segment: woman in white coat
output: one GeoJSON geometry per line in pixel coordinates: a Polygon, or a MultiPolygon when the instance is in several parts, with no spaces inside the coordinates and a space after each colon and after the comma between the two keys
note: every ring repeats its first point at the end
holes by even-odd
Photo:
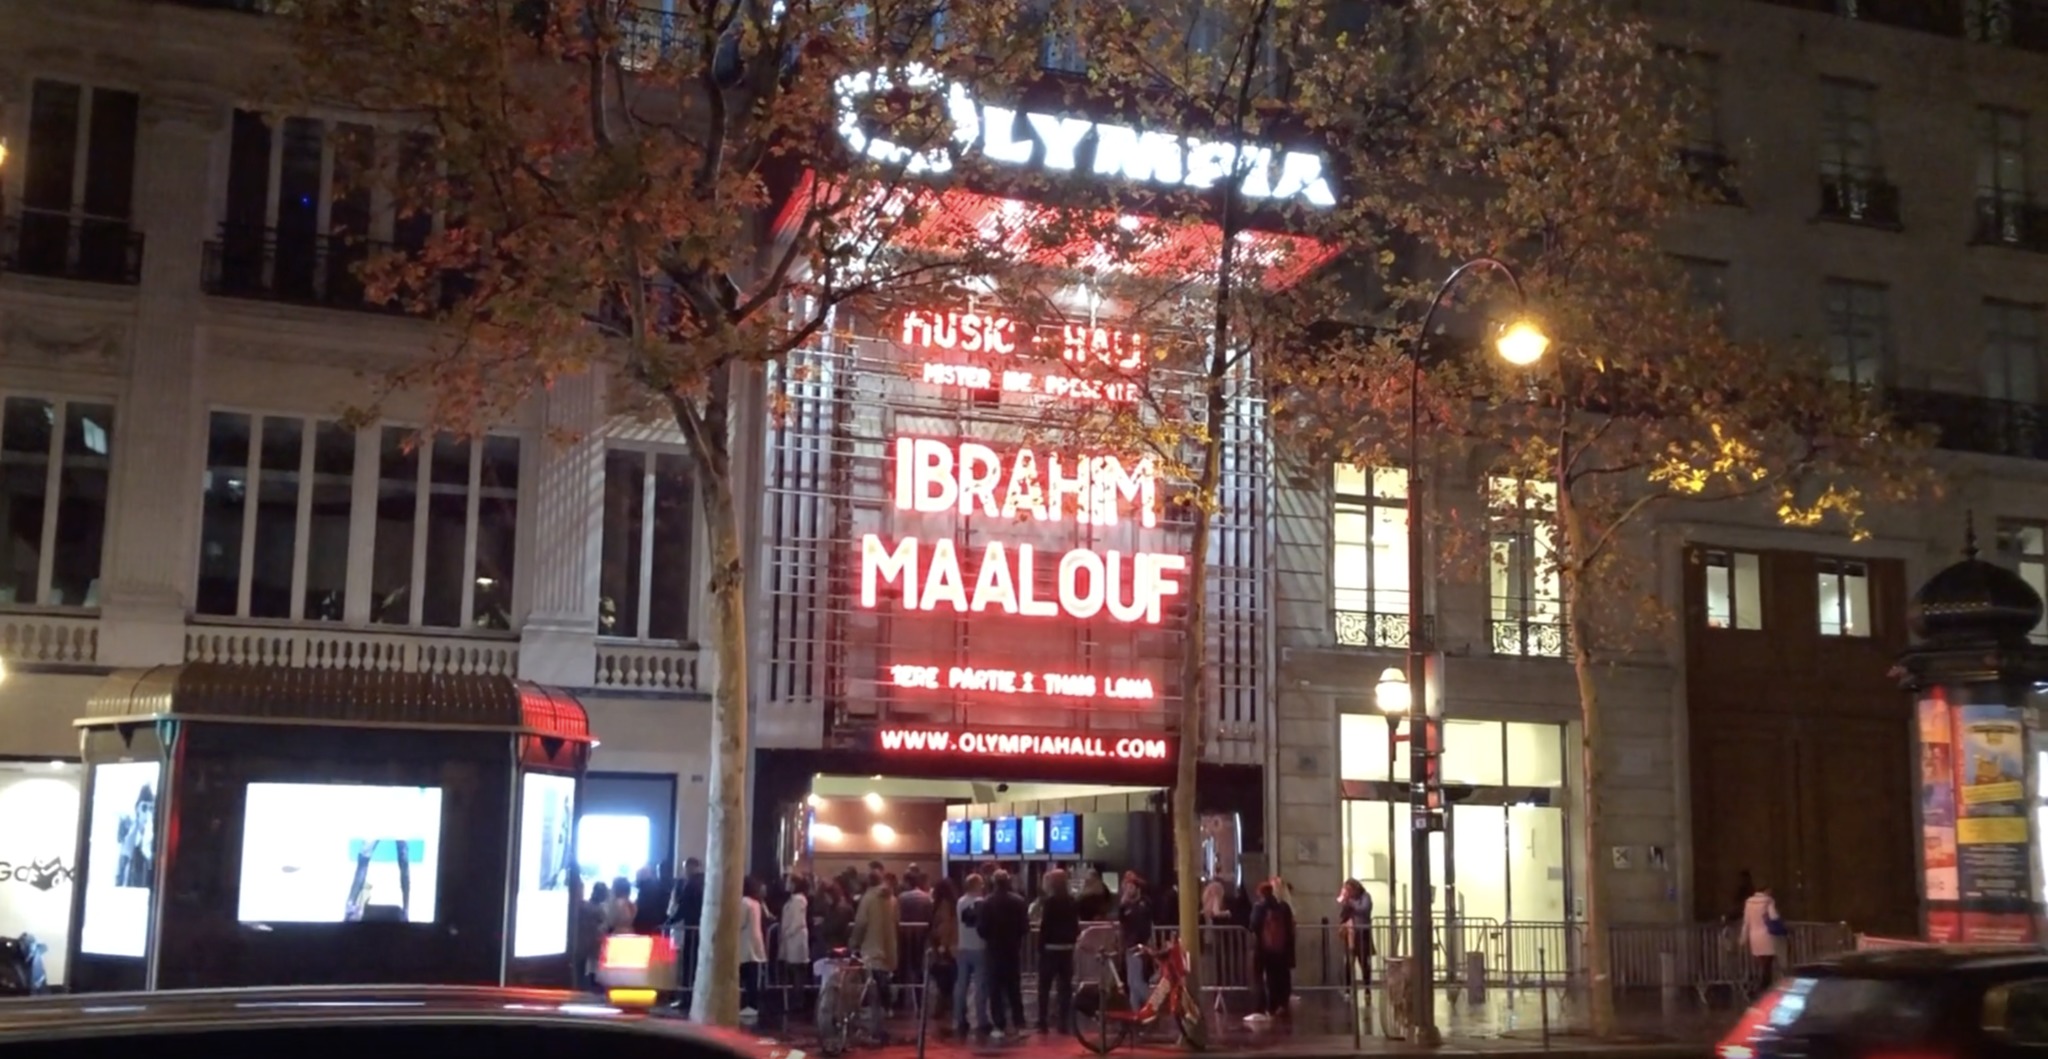
{"type": "Polygon", "coordinates": [[[1744,902],[1742,934],[1743,941],[1754,960],[1761,984],[1767,986],[1774,980],[1775,962],[1779,952],[1780,934],[1783,928],[1775,902],[1769,887],[1760,887],[1744,902]]]}

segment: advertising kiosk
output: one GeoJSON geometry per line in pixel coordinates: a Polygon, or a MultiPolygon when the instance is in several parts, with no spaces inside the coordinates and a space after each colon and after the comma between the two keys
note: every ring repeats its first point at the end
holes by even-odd
{"type": "Polygon", "coordinates": [[[86,788],[76,842],[77,877],[68,963],[74,991],[384,982],[569,986],[575,876],[571,834],[591,744],[586,711],[567,693],[498,676],[191,664],[116,672],[107,678],[79,722],[86,788]]]}

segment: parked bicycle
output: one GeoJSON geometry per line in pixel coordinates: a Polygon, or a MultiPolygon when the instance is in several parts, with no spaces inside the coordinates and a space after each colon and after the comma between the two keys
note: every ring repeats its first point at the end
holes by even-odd
{"type": "Polygon", "coordinates": [[[857,1043],[877,1048],[885,1042],[870,1022],[876,987],[873,974],[858,954],[840,948],[819,962],[821,971],[816,1014],[821,1053],[826,1056],[839,1057],[857,1043]]]}
{"type": "Polygon", "coordinates": [[[1126,951],[1116,946],[1106,946],[1098,955],[1101,968],[1097,981],[1083,983],[1075,998],[1075,1034],[1088,1049],[1100,1055],[1131,1042],[1143,1029],[1169,1019],[1175,1032],[1175,1044],[1199,1038],[1203,1015],[1189,985],[1188,954],[1177,936],[1158,948],[1139,946],[1131,950],[1152,960],[1159,973],[1143,1005],[1133,1010],[1121,967],[1126,951]]]}

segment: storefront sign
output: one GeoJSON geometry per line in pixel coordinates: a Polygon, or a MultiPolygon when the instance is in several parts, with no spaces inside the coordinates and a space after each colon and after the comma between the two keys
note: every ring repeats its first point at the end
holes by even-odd
{"type": "Polygon", "coordinates": [[[1155,696],[1152,680],[1134,677],[1100,677],[1088,675],[955,666],[949,667],[895,664],[888,667],[889,683],[902,688],[937,690],[964,690],[1025,697],[1038,696],[1054,698],[1104,698],[1131,701],[1152,701],[1155,696]]]}
{"type": "Polygon", "coordinates": [[[958,731],[941,729],[890,727],[879,731],[880,748],[887,754],[949,754],[983,758],[1104,759],[1125,761],[1162,762],[1174,759],[1175,737],[1163,735],[1100,735],[1061,733],[1027,733],[1003,731],[958,731]]]}
{"type": "Polygon", "coordinates": [[[1245,199],[1328,208],[1337,203],[1320,154],[1216,141],[1067,116],[981,104],[963,85],[918,62],[896,69],[845,74],[836,83],[839,135],[852,150],[883,165],[900,166],[912,177],[951,172],[955,156],[977,149],[984,159],[1003,166],[1060,174],[1084,171],[1092,176],[1160,188],[1207,190],[1232,179],[1245,199]],[[862,100],[900,90],[926,93],[942,101],[953,128],[944,143],[920,150],[893,140],[863,119],[862,100]]]}

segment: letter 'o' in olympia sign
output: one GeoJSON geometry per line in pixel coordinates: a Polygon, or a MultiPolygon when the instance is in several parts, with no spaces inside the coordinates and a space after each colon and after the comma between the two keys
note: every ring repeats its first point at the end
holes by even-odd
{"type": "Polygon", "coordinates": [[[1009,166],[1030,166],[1067,174],[1080,168],[1078,148],[1093,136],[1092,176],[1204,191],[1229,178],[1246,198],[1329,208],[1337,203],[1320,154],[1264,146],[1236,144],[1032,111],[1020,112],[1028,136],[1016,137],[1020,111],[979,103],[965,87],[928,66],[913,62],[894,70],[861,71],[840,76],[835,83],[838,134],[854,152],[885,165],[899,165],[911,177],[950,173],[956,158],[979,145],[982,157],[1009,166]],[[902,90],[927,92],[943,100],[951,130],[948,139],[920,150],[867,130],[860,109],[861,99],[902,90]]]}

